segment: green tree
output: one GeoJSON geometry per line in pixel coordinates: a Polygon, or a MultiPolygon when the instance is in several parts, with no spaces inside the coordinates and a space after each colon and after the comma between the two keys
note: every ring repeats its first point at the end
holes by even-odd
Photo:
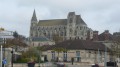
{"type": "Polygon", "coordinates": [[[37,61],[38,53],[39,52],[35,49],[37,48],[31,47],[27,50],[28,51],[22,52],[21,59],[24,58],[22,59],[26,59],[27,63],[30,59],[35,59],[33,60],[37,61]]]}
{"type": "Polygon", "coordinates": [[[58,47],[60,48],[56,47],[52,49],[54,50],[52,51],[56,51],[58,53],[57,62],[59,61],[59,53],[64,51],[64,48],[58,47]]]}
{"type": "Polygon", "coordinates": [[[15,31],[14,30],[13,35],[16,39],[17,38],[19,37],[19,34],[15,31]]]}
{"type": "Polygon", "coordinates": [[[39,46],[37,47],[36,47],[39,52],[37,53],[39,53],[38,56],[39,67],[40,67],[41,58],[42,52],[42,50],[43,52],[45,48],[43,47],[45,46],[39,46]]]}

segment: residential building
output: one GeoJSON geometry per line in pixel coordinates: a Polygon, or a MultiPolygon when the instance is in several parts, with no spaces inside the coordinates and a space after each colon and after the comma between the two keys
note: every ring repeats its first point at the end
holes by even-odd
{"type": "Polygon", "coordinates": [[[6,42],[6,39],[13,39],[14,37],[13,38],[13,33],[14,32],[5,30],[2,28],[0,28],[0,44],[2,44],[6,42]]]}
{"type": "Polygon", "coordinates": [[[67,50],[65,51],[59,52],[59,57],[60,61],[71,62],[71,58],[74,58],[74,62],[80,62],[93,63],[100,62],[98,63],[103,63],[105,59],[105,48],[107,48],[107,52],[106,50],[107,53],[106,58],[107,56],[106,60],[109,61],[110,61],[110,55],[109,50],[110,52],[109,48],[106,47],[103,43],[90,41],[91,40],[68,40],[64,41],[58,44],[52,46],[46,47],[46,52],[45,50],[42,54],[45,56],[47,56],[48,61],[56,60],[58,56],[58,52],[53,49],[56,48],[62,48],[67,50]]]}

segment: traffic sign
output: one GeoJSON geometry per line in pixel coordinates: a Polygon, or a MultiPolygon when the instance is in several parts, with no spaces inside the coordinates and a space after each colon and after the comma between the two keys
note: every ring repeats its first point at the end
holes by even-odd
{"type": "Polygon", "coordinates": [[[3,61],[3,64],[7,64],[7,62],[5,58],[3,61]]]}

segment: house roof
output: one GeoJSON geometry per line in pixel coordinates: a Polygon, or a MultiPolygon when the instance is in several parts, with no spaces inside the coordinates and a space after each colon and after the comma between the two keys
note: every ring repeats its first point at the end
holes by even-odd
{"type": "MultiPolygon", "coordinates": [[[[106,36],[104,31],[103,33],[101,33],[98,37],[100,42],[101,41],[105,41],[106,36]]],[[[107,36],[108,36],[108,40],[113,40],[113,38],[112,34],[108,33],[107,36]]]]}
{"type": "Polygon", "coordinates": [[[105,45],[99,42],[94,42],[86,40],[68,40],[63,42],[62,42],[58,44],[51,46],[50,45],[47,49],[46,47],[46,50],[52,50],[54,48],[64,48],[70,50],[82,50],[80,49],[84,50],[82,49],[89,50],[96,50],[97,52],[98,49],[102,51],[106,50],[105,49],[105,45]]]}

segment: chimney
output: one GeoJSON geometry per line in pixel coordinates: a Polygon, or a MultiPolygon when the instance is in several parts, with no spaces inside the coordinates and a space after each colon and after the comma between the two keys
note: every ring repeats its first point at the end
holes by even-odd
{"type": "Polygon", "coordinates": [[[104,32],[104,36],[105,40],[109,40],[109,30],[105,30],[104,32]]]}
{"type": "Polygon", "coordinates": [[[98,41],[98,31],[93,31],[93,41],[98,41]]]}

